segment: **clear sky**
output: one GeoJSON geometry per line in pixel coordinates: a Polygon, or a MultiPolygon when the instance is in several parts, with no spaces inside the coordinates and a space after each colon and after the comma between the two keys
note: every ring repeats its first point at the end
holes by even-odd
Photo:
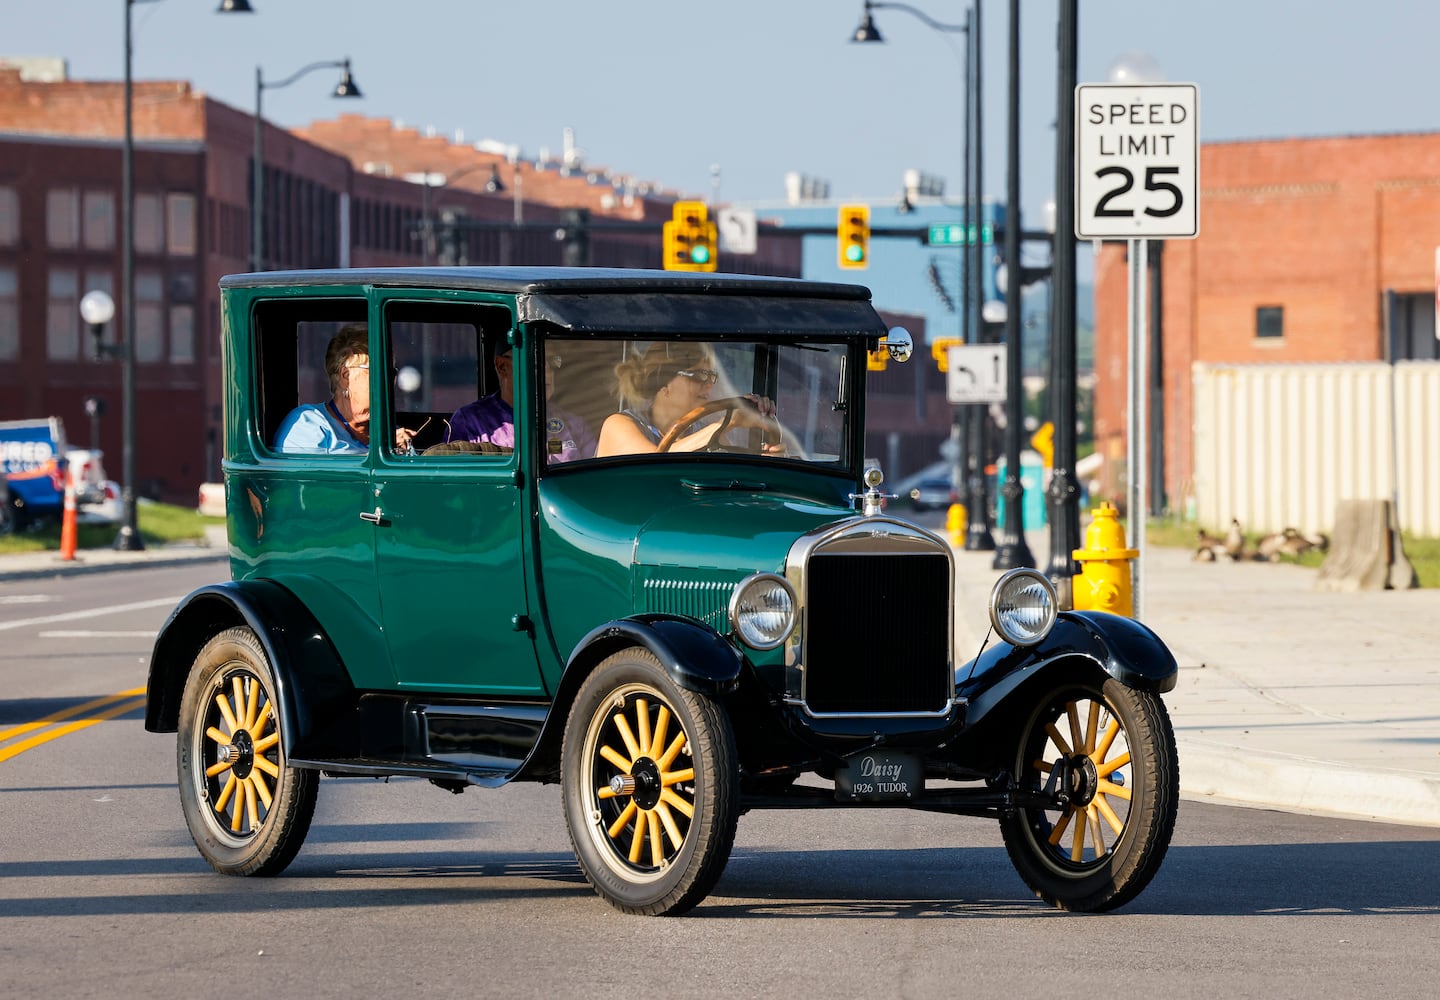
{"type": "MultiPolygon", "coordinates": [[[[327,97],[337,75],[322,69],[283,89],[265,90],[265,116],[287,126],[354,111],[474,141],[484,137],[515,145],[531,158],[546,147],[558,156],[568,126],[590,163],[700,197],[712,194],[714,165],[722,202],[765,202],[783,199],[785,173],[793,170],[830,180],[833,197],[878,200],[898,194],[907,167],[942,176],[953,195],[961,187],[962,35],[937,32],[904,9],[875,11],[886,45],[851,44],[863,0],[252,0],[253,16],[218,15],[218,0],[154,0],[133,6],[135,78],[185,79],[227,105],[253,110],[256,66],[273,83],[316,61],[350,57],[364,100],[340,102],[327,97]]],[[[1079,79],[1104,83],[1117,56],[1149,53],[1170,80],[1199,84],[1201,141],[1440,129],[1434,66],[1440,38],[1440,4],[1428,0],[1080,0],[1079,79]]],[[[0,55],[64,56],[75,79],[121,79],[125,0],[0,0],[0,55]]],[[[1026,225],[1038,225],[1040,206],[1054,191],[1056,2],[1025,0],[1021,24],[1022,201],[1026,225]]],[[[1005,192],[1008,1],[983,0],[986,196],[1005,192]]],[[[966,1],[918,0],[913,6],[940,22],[963,23],[966,1]]]]}

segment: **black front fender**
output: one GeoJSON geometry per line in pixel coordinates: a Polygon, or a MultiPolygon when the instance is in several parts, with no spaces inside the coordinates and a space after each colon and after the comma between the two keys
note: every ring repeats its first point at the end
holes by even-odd
{"type": "Polygon", "coordinates": [[[335,650],[308,609],[286,589],[270,581],[219,582],[194,591],[182,600],[159,632],[152,654],[147,689],[145,729],[152,732],[176,732],[180,705],[188,673],[204,644],[225,629],[244,625],[256,633],[273,671],[281,710],[278,721],[288,754],[295,757],[325,756],[336,746],[355,746],[354,735],[331,731],[354,723],[355,690],[335,650]]]}
{"type": "Polygon", "coordinates": [[[1101,612],[1060,612],[1055,627],[1041,643],[1025,648],[998,642],[959,670],[959,694],[968,700],[967,720],[976,724],[1004,701],[1011,692],[1037,678],[1053,676],[1059,680],[1076,669],[1077,660],[1088,663],[1128,687],[1158,693],[1172,691],[1178,679],[1178,665],[1170,650],[1152,629],[1130,618],[1101,612]]]}
{"type": "Polygon", "coordinates": [[[613,621],[591,631],[578,643],[567,664],[566,676],[587,674],[593,666],[614,652],[627,647],[640,646],[654,654],[675,682],[685,688],[714,697],[729,693],[736,688],[744,666],[742,654],[713,630],[691,619],[672,615],[650,613],[613,621]]]}

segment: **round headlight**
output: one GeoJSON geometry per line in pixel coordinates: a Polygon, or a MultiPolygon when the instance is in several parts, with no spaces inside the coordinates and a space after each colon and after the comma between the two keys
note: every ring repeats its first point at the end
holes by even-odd
{"type": "Polygon", "coordinates": [[[1003,640],[1013,645],[1024,646],[1036,644],[1046,637],[1056,622],[1057,602],[1055,591],[1047,578],[1036,570],[1022,568],[1010,571],[999,579],[992,591],[990,602],[990,616],[992,625],[1003,640]]]}
{"type": "Polygon", "coordinates": [[[730,623],[735,634],[747,645],[758,650],[772,649],[782,644],[794,627],[797,602],[792,588],[783,578],[774,574],[765,573],[749,576],[737,585],[729,604],[730,623]]]}

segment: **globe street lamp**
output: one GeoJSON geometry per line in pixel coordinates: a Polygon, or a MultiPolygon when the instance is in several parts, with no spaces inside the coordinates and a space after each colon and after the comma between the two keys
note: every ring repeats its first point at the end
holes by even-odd
{"type": "Polygon", "coordinates": [[[253,165],[251,271],[264,270],[264,228],[263,195],[264,188],[262,96],[265,89],[279,89],[290,85],[314,70],[325,68],[338,68],[342,71],[340,80],[332,93],[333,97],[358,98],[363,96],[352,77],[349,59],[317,62],[304,67],[285,79],[270,83],[263,79],[261,67],[256,66],[253,165]]]}

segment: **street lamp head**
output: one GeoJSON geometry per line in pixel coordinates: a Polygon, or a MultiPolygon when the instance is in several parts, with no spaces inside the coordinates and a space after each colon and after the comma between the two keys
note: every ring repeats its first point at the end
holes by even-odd
{"type": "Polygon", "coordinates": [[[354,81],[351,72],[349,58],[342,61],[342,73],[341,78],[334,91],[333,96],[339,98],[359,98],[363,96],[358,86],[354,81]]]}
{"type": "Polygon", "coordinates": [[[248,0],[223,0],[217,10],[218,13],[252,13],[254,12],[248,0]]]}
{"type": "Polygon", "coordinates": [[[853,34],[851,41],[857,43],[865,43],[869,42],[884,43],[883,37],[874,23],[869,0],[866,0],[861,21],[853,34]]]}
{"type": "Polygon", "coordinates": [[[79,307],[82,318],[86,324],[92,327],[102,326],[110,322],[114,315],[114,302],[110,295],[99,289],[87,292],[80,302],[79,307]]]}

